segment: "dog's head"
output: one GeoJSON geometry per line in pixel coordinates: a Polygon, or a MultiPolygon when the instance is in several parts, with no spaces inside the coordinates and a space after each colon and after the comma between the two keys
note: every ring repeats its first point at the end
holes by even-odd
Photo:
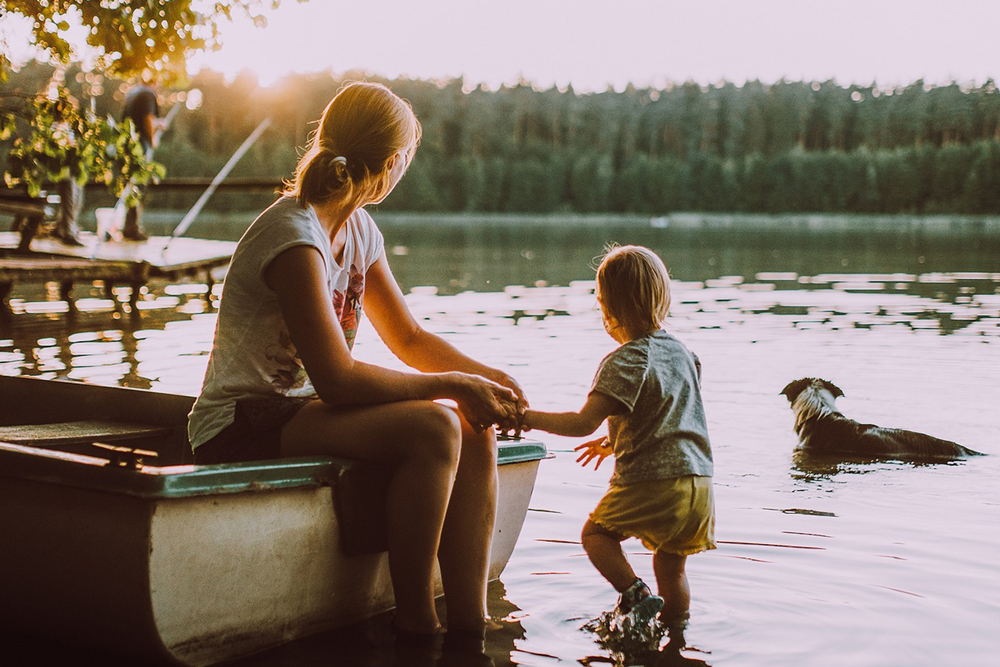
{"type": "Polygon", "coordinates": [[[817,378],[802,378],[788,384],[780,393],[786,396],[795,415],[795,429],[801,440],[804,436],[809,424],[815,420],[833,414],[840,414],[835,404],[836,399],[844,395],[843,391],[831,382],[817,378]]]}
{"type": "Polygon", "coordinates": [[[792,382],[787,385],[781,390],[780,394],[785,395],[789,402],[793,403],[798,396],[809,387],[826,390],[835,398],[843,397],[845,392],[831,382],[818,378],[803,378],[792,382]]]}

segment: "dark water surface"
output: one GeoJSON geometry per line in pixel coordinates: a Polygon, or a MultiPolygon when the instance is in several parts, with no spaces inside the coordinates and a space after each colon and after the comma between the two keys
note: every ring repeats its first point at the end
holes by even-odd
{"type": "MultiPolygon", "coordinates": [[[[693,601],[687,648],[678,660],[744,667],[855,665],[930,667],[995,664],[1000,643],[1000,407],[1000,232],[986,224],[914,221],[873,231],[854,221],[825,232],[807,218],[786,226],[719,221],[710,225],[595,218],[547,224],[543,221],[386,216],[380,219],[392,265],[412,308],[425,325],[486,362],[511,369],[539,408],[566,409],[581,405],[597,363],[615,344],[603,331],[593,298],[591,265],[607,242],[646,244],[663,255],[675,282],[670,328],[701,356],[704,366],[704,393],[716,462],[719,550],[689,559],[693,601]],[[823,376],[846,390],[840,408],[854,419],[930,432],[991,455],[952,464],[860,463],[816,464],[793,457],[792,415],[778,390],[801,376],[823,376]]],[[[446,656],[438,665],[600,665],[607,656],[579,626],[615,603],[615,594],[590,565],[579,543],[579,529],[605,487],[611,469],[580,470],[571,449],[579,441],[538,434],[557,456],[543,464],[520,542],[501,580],[490,586],[490,609],[499,626],[489,634],[486,656],[446,656]]],[[[198,392],[216,317],[204,309],[198,285],[154,286],[144,302],[141,322],[116,313],[95,287],[71,321],[61,312],[57,289],[24,289],[14,293],[15,316],[0,327],[0,373],[37,375],[189,393],[198,392]]],[[[245,667],[395,664],[380,624],[366,633],[315,637],[245,661],[245,667]]],[[[365,360],[399,366],[368,326],[362,329],[355,352],[365,360]]],[[[626,548],[641,575],[651,575],[650,555],[636,542],[626,548]]],[[[404,664],[436,664],[432,656],[405,656],[404,664]]]]}

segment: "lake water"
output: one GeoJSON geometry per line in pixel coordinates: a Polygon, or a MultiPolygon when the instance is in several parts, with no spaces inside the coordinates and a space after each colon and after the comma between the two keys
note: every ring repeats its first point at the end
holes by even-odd
{"type": "MultiPolygon", "coordinates": [[[[581,405],[597,364],[615,345],[603,330],[592,292],[592,264],[607,242],[642,243],[659,252],[672,272],[674,301],[668,327],[703,359],[704,396],[715,457],[719,550],[689,558],[693,617],[682,656],[664,662],[752,667],[850,665],[921,667],[995,664],[1000,645],[996,629],[1000,611],[1000,233],[990,225],[911,222],[894,227],[855,221],[824,232],[815,221],[743,225],[738,221],[703,223],[617,219],[435,219],[396,216],[382,221],[390,261],[412,308],[425,325],[485,362],[511,369],[537,408],[568,409],[581,405]],[[951,464],[857,463],[812,468],[793,458],[792,415],[779,391],[788,381],[805,376],[828,378],[846,391],[840,408],[854,419],[928,432],[991,455],[951,464]]],[[[556,456],[543,462],[521,538],[501,581],[490,586],[490,611],[501,627],[489,634],[487,653],[495,667],[606,664],[608,655],[579,626],[615,604],[616,595],[590,565],[579,543],[579,529],[606,487],[610,465],[597,472],[578,468],[572,448],[580,441],[535,433],[556,456]]],[[[141,323],[114,313],[98,289],[78,288],[82,313],[68,322],[54,288],[14,292],[16,316],[0,328],[0,373],[40,375],[195,394],[205,367],[216,317],[202,303],[197,285],[155,286],[147,296],[141,323]]],[[[391,665],[384,647],[346,646],[333,635],[296,643],[241,663],[247,666],[391,665]]],[[[369,327],[358,335],[357,357],[398,367],[369,327]]],[[[651,578],[651,556],[635,541],[625,547],[640,575],[651,578]]]]}

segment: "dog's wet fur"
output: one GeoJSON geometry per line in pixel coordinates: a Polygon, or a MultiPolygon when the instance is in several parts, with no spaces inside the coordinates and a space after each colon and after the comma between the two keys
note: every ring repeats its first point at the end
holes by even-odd
{"type": "Polygon", "coordinates": [[[844,416],[836,407],[836,398],[844,396],[844,392],[831,382],[816,378],[802,378],[788,384],[780,393],[786,396],[795,415],[795,429],[800,441],[798,449],[804,453],[828,456],[846,456],[879,459],[934,460],[941,461],[980,455],[980,453],[953,442],[917,432],[860,423],[844,416]]]}

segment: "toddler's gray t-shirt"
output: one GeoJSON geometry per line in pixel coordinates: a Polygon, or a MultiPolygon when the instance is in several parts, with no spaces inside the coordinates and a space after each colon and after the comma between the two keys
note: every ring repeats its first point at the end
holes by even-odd
{"type": "Polygon", "coordinates": [[[621,485],[690,475],[713,476],[713,461],[699,385],[700,367],[697,357],[676,338],[662,329],[646,337],[627,342],[611,353],[601,362],[591,390],[610,396],[622,404],[625,413],[608,417],[609,436],[616,460],[611,485],[621,485]]]}

